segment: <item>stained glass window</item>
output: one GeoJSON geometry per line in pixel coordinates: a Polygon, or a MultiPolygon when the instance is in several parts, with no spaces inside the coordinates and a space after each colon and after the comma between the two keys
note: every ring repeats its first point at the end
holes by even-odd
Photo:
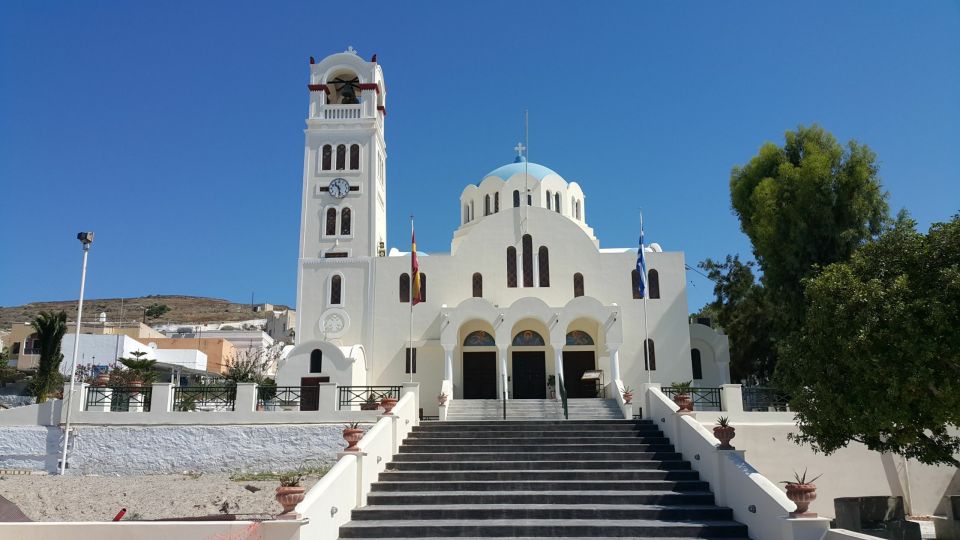
{"type": "Polygon", "coordinates": [[[328,144],[323,146],[322,151],[322,156],[321,169],[326,171],[331,169],[332,151],[332,146],[328,144]]]}
{"type": "Polygon", "coordinates": [[[337,210],[333,208],[329,208],[326,213],[325,235],[332,236],[336,235],[337,210]]]}
{"type": "Polygon", "coordinates": [[[500,207],[499,198],[499,194],[498,192],[494,194],[494,208],[493,212],[495,213],[499,212],[499,205],[500,207]]]}
{"type": "Polygon", "coordinates": [[[570,331],[566,336],[566,345],[594,345],[594,340],[588,333],[578,330],[570,331]]]}
{"type": "Polygon", "coordinates": [[[660,299],[659,282],[659,277],[658,272],[654,269],[650,269],[648,272],[648,279],[649,299],[660,299]]]}
{"type": "Polygon", "coordinates": [[[538,333],[532,330],[525,330],[518,333],[514,338],[512,342],[512,346],[544,346],[545,344],[544,338],[538,333]]]}
{"type": "Polygon", "coordinates": [[[533,272],[533,258],[532,239],[531,235],[527,234],[522,236],[522,252],[523,274],[523,287],[534,287],[533,272]]]}
{"type": "Polygon", "coordinates": [[[399,299],[401,303],[408,303],[410,300],[410,276],[406,273],[402,273],[399,278],[399,299]]]}
{"type": "Polygon", "coordinates": [[[360,147],[357,143],[350,146],[350,170],[359,170],[360,160],[360,147]]]}
{"type": "Polygon", "coordinates": [[[341,216],[340,235],[351,235],[351,208],[344,208],[341,212],[341,216]]]}
{"type": "Polygon", "coordinates": [[[493,336],[487,332],[480,330],[469,333],[464,340],[463,345],[472,347],[477,346],[495,346],[495,340],[493,336]]]}
{"type": "Polygon", "coordinates": [[[550,287],[549,258],[548,248],[545,246],[540,246],[538,255],[539,269],[539,283],[540,287],[550,287]]]}
{"type": "Polygon", "coordinates": [[[336,165],[336,170],[344,170],[346,166],[346,145],[342,144],[337,146],[336,165]]]}
{"type": "Polygon", "coordinates": [[[574,286],[574,296],[579,297],[584,296],[584,279],[582,273],[575,273],[573,278],[574,286]]]}
{"type": "Polygon", "coordinates": [[[507,248],[507,287],[517,287],[517,257],[516,248],[512,246],[507,248]]]}
{"type": "Polygon", "coordinates": [[[342,277],[339,275],[335,275],[331,278],[330,301],[330,305],[341,305],[342,301],[342,277]]]}
{"type": "Polygon", "coordinates": [[[483,289],[482,277],[482,273],[474,273],[472,277],[472,296],[479,298],[483,296],[482,287],[483,289]]]}

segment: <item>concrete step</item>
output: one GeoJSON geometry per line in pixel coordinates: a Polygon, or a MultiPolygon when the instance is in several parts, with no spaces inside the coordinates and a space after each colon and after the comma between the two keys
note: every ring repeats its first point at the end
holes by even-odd
{"type": "Polygon", "coordinates": [[[596,519],[537,519],[517,520],[505,519],[463,520],[452,519],[448,520],[399,520],[377,521],[351,521],[340,528],[340,538],[380,538],[384,537],[413,538],[427,536],[453,537],[476,536],[485,538],[494,537],[510,537],[539,535],[549,537],[572,537],[587,538],[599,536],[630,537],[634,538],[687,536],[694,537],[720,538],[743,537],[747,532],[744,525],[728,520],[691,520],[681,521],[636,519],[626,520],[596,519]]]}
{"type": "Polygon", "coordinates": [[[613,504],[609,505],[586,503],[588,504],[492,504],[479,506],[473,505],[443,504],[426,506],[410,505],[373,505],[351,511],[353,520],[454,519],[676,519],[680,520],[697,519],[724,520],[732,519],[732,510],[711,505],[643,505],[613,504]]]}
{"type": "Polygon", "coordinates": [[[564,481],[581,480],[590,481],[665,480],[699,480],[698,471],[688,470],[652,470],[594,469],[592,470],[540,470],[528,471],[506,470],[440,471],[387,471],[380,473],[379,480],[393,482],[468,481],[526,481],[530,480],[543,481],[564,481]]]}
{"type": "Polygon", "coordinates": [[[678,460],[674,461],[660,460],[615,460],[611,461],[598,459],[587,461],[392,461],[386,465],[386,470],[424,471],[512,470],[589,470],[593,469],[608,470],[690,470],[691,466],[689,462],[678,460]]]}
{"type": "Polygon", "coordinates": [[[603,459],[608,460],[682,460],[681,454],[674,452],[634,451],[624,452],[602,451],[589,452],[581,451],[565,452],[545,450],[529,452],[514,451],[509,453],[501,452],[459,452],[455,453],[441,452],[402,452],[404,446],[401,447],[401,453],[394,455],[393,460],[398,462],[409,461],[501,461],[507,458],[514,460],[537,461],[577,461],[603,459]]]}
{"type": "Polygon", "coordinates": [[[493,480],[489,481],[426,481],[414,482],[380,481],[373,483],[371,487],[373,492],[422,491],[567,491],[592,490],[625,491],[704,491],[709,489],[707,482],[696,480],[524,480],[512,480],[502,481],[493,480]]]}
{"type": "MultiPolygon", "coordinates": [[[[615,419],[598,421],[586,420],[564,420],[541,420],[536,423],[539,428],[546,428],[550,426],[572,426],[576,425],[583,426],[614,425],[640,426],[647,425],[657,425],[650,420],[639,420],[615,419]]],[[[530,426],[530,422],[511,421],[509,419],[505,421],[501,420],[479,421],[453,423],[459,426],[496,426],[499,428],[509,425],[519,425],[525,428],[530,426]]],[[[427,421],[416,427],[427,428],[436,427],[443,428],[452,422],[427,421]]]]}
{"type": "Polygon", "coordinates": [[[541,491],[441,491],[371,492],[368,496],[368,505],[386,505],[391,504],[425,506],[430,505],[458,504],[462,505],[519,504],[583,504],[586,500],[590,504],[701,505],[714,505],[714,495],[708,491],[695,491],[681,492],[666,490],[652,490],[644,492],[629,492],[604,490],[580,490],[545,493],[541,491]]]}
{"type": "Polygon", "coordinates": [[[670,444],[650,444],[631,442],[618,443],[610,442],[591,444],[586,443],[578,444],[571,444],[539,445],[535,441],[520,440],[512,444],[490,444],[488,440],[485,444],[454,444],[450,443],[420,446],[403,444],[400,448],[400,453],[416,453],[420,452],[439,453],[454,453],[469,450],[473,452],[500,452],[504,453],[521,452],[534,452],[543,451],[572,453],[577,452],[672,452],[675,448],[670,444]]]}
{"type": "Polygon", "coordinates": [[[491,439],[527,437],[535,438],[542,437],[572,437],[591,438],[595,440],[606,440],[612,438],[640,439],[650,437],[663,437],[663,433],[656,429],[634,430],[609,430],[594,432],[582,429],[561,431],[557,430],[502,430],[466,431],[449,429],[445,430],[413,431],[404,442],[420,439],[433,438],[475,438],[480,437],[491,439]]]}
{"type": "Polygon", "coordinates": [[[413,446],[444,445],[455,445],[510,444],[569,445],[594,444],[600,441],[606,444],[626,444],[669,445],[669,439],[661,436],[641,436],[627,434],[623,435],[598,437],[596,436],[538,435],[527,433],[492,436],[454,437],[449,437],[447,433],[431,435],[417,434],[406,439],[403,444],[413,446]]]}

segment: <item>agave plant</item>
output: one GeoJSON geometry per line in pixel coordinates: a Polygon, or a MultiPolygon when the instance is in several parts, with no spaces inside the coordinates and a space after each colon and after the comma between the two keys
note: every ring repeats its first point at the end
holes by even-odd
{"type": "Polygon", "coordinates": [[[807,469],[805,468],[802,475],[795,471],[795,480],[790,480],[779,482],[788,485],[815,484],[813,483],[823,475],[821,474],[808,480],[807,479],[807,469]]]}

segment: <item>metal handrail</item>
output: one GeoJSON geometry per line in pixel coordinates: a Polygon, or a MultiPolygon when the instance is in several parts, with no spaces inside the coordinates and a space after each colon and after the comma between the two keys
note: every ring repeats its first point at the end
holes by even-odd
{"type": "Polygon", "coordinates": [[[557,377],[558,381],[558,388],[560,392],[561,400],[565,419],[569,419],[567,394],[566,392],[564,379],[562,373],[557,377]]]}
{"type": "Polygon", "coordinates": [[[664,387],[660,390],[669,398],[672,399],[677,395],[683,393],[687,394],[691,399],[695,407],[700,410],[705,410],[707,407],[721,410],[721,389],[718,387],[691,387],[687,392],[681,392],[678,388],[672,387],[664,387]]]}
{"type": "Polygon", "coordinates": [[[337,388],[339,392],[338,408],[342,410],[345,407],[356,405],[378,404],[384,398],[390,398],[399,399],[402,386],[341,386],[337,388]]]}

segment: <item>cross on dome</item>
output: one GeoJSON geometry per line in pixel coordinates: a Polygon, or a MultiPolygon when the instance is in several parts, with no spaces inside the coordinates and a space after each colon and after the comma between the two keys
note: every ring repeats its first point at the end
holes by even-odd
{"type": "Polygon", "coordinates": [[[355,54],[357,54],[357,51],[351,46],[353,45],[349,45],[347,50],[344,52],[355,54]]]}
{"type": "Polygon", "coordinates": [[[522,143],[518,143],[514,148],[517,153],[517,161],[525,160],[525,152],[527,149],[522,143]]]}

